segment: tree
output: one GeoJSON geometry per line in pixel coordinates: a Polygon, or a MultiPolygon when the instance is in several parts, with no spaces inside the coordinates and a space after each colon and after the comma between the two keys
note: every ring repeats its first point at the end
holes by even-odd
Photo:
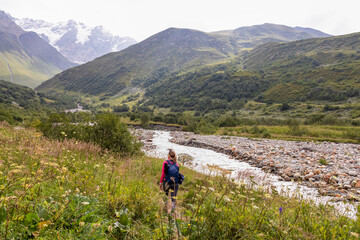
{"type": "Polygon", "coordinates": [[[282,103],[282,104],[280,108],[281,111],[285,111],[290,109],[291,108],[289,104],[287,103],[282,103]]]}
{"type": "Polygon", "coordinates": [[[140,117],[141,125],[146,126],[148,125],[150,118],[149,114],[147,113],[141,113],[140,117]]]}

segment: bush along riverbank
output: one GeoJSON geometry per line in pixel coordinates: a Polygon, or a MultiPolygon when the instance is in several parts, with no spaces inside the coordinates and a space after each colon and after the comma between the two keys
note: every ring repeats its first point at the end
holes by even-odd
{"type": "Polygon", "coordinates": [[[256,186],[255,182],[248,184],[231,182],[228,177],[230,172],[211,166],[211,176],[203,175],[181,166],[181,171],[187,178],[180,188],[177,208],[175,214],[163,212],[163,193],[157,188],[163,160],[151,158],[140,155],[124,155],[102,149],[99,145],[65,137],[61,141],[45,139],[42,134],[31,129],[14,128],[3,122],[0,127],[0,239],[28,239],[32,238],[45,239],[358,239],[360,235],[360,217],[352,219],[340,215],[331,206],[320,206],[297,199],[280,196],[274,191],[256,186]]]}

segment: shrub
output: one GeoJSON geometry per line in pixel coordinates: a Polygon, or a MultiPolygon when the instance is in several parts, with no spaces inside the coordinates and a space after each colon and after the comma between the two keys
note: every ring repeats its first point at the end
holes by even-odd
{"type": "Polygon", "coordinates": [[[141,125],[146,127],[146,125],[147,127],[150,119],[150,117],[148,113],[141,113],[140,117],[141,125]]]}
{"type": "Polygon", "coordinates": [[[280,108],[281,111],[285,111],[290,109],[290,105],[287,103],[282,103],[282,104],[280,108]]]}
{"type": "Polygon", "coordinates": [[[116,112],[128,112],[130,109],[128,105],[124,104],[120,106],[117,106],[113,107],[113,111],[116,112]]]}
{"type": "Polygon", "coordinates": [[[136,142],[129,131],[125,123],[121,122],[118,117],[112,114],[106,114],[97,115],[95,124],[94,124],[93,128],[89,128],[92,137],[91,140],[96,143],[101,147],[115,152],[121,153],[125,153],[134,154],[140,151],[140,143],[136,142]]]}
{"type": "Polygon", "coordinates": [[[230,116],[226,116],[221,118],[215,123],[220,127],[235,127],[237,125],[237,121],[236,117],[230,116]]]}
{"type": "Polygon", "coordinates": [[[71,123],[65,114],[53,114],[39,125],[39,128],[46,137],[62,141],[65,139],[75,139],[86,142],[92,142],[100,146],[100,147],[117,153],[134,155],[140,151],[140,143],[133,138],[125,123],[121,122],[118,116],[110,113],[103,114],[100,114],[96,116],[93,126],[88,122],[83,122],[71,123]]]}
{"type": "Polygon", "coordinates": [[[324,165],[328,165],[328,164],[327,160],[322,158],[322,159],[319,160],[319,164],[324,165]]]}
{"type": "Polygon", "coordinates": [[[325,111],[334,111],[340,109],[340,107],[339,106],[325,105],[323,109],[325,111]]]}
{"type": "Polygon", "coordinates": [[[271,138],[271,134],[269,132],[265,131],[262,135],[263,138],[271,138]]]}
{"type": "Polygon", "coordinates": [[[262,134],[267,131],[266,130],[266,129],[262,127],[259,128],[256,124],[255,126],[254,126],[250,129],[250,133],[253,134],[262,134]]]}
{"type": "Polygon", "coordinates": [[[288,129],[289,127],[288,133],[289,135],[300,136],[304,135],[306,133],[306,129],[305,128],[300,126],[300,122],[294,119],[289,119],[287,123],[288,129]]]}

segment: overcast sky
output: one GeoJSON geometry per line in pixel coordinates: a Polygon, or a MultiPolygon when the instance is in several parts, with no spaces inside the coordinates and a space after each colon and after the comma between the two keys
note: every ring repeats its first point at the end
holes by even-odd
{"type": "Polygon", "coordinates": [[[212,31],[234,29],[239,27],[267,23],[283,24],[293,27],[297,26],[314,28],[333,35],[341,35],[360,31],[360,15],[358,11],[360,4],[360,0],[245,0],[221,0],[217,1],[211,0],[56,0],[1,0],[0,9],[17,18],[26,17],[45,20],[51,22],[65,21],[72,19],[93,26],[102,25],[112,33],[122,36],[130,36],[140,41],[154,34],[170,27],[189,28],[208,32],[212,31]]]}

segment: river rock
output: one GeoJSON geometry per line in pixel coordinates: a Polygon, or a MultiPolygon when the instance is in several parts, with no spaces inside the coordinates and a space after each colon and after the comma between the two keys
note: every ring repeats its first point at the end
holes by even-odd
{"type": "Polygon", "coordinates": [[[305,174],[305,179],[308,180],[309,180],[309,179],[314,177],[314,173],[312,172],[308,173],[306,176],[305,174]]]}

